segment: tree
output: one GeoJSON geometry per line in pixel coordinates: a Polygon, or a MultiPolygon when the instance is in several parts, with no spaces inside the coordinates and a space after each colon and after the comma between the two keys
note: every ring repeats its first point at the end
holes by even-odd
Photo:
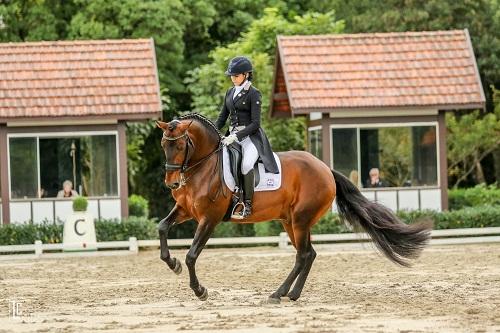
{"type": "Polygon", "coordinates": [[[203,65],[190,72],[190,76],[185,80],[193,97],[192,107],[194,111],[199,112],[213,119],[217,116],[226,89],[230,86],[230,82],[223,74],[227,66],[228,61],[233,57],[239,55],[249,56],[254,66],[254,84],[263,94],[262,115],[262,124],[268,135],[274,150],[304,149],[305,126],[302,118],[294,118],[287,120],[276,120],[268,118],[269,100],[269,94],[271,90],[275,49],[276,45],[276,36],[280,34],[286,35],[301,34],[338,33],[343,30],[343,23],[335,20],[333,12],[329,12],[325,14],[313,13],[307,13],[302,16],[296,16],[289,21],[277,8],[266,8],[262,18],[255,20],[237,41],[224,47],[219,47],[210,53],[211,63],[203,65]]]}
{"type": "Polygon", "coordinates": [[[469,175],[475,172],[475,179],[477,183],[485,183],[485,177],[481,163],[484,158],[500,148],[500,107],[497,105],[495,112],[482,114],[478,111],[462,115],[448,114],[446,119],[448,126],[448,155],[449,163],[448,172],[451,177],[456,179],[453,186],[456,187],[466,180],[469,175]]]}
{"type": "Polygon", "coordinates": [[[35,41],[65,39],[68,22],[75,10],[73,1],[57,0],[11,0],[0,3],[0,41],[9,42],[35,41]]]}

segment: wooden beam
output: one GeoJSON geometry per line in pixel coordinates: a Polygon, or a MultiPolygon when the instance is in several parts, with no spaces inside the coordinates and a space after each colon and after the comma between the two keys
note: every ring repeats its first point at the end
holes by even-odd
{"type": "Polygon", "coordinates": [[[119,122],[117,128],[118,126],[118,146],[119,151],[117,152],[118,156],[119,170],[120,174],[119,177],[119,181],[121,208],[121,217],[128,217],[129,213],[128,208],[128,183],[127,160],[127,152],[126,129],[126,122],[119,122]]]}
{"type": "Polygon", "coordinates": [[[439,148],[439,169],[438,171],[440,176],[441,200],[441,210],[448,210],[448,190],[447,153],[446,126],[445,111],[439,111],[438,118],[438,129],[439,133],[437,133],[439,148]]]}
{"type": "Polygon", "coordinates": [[[5,124],[0,124],[0,184],[1,190],[2,220],[3,224],[11,223],[10,222],[9,191],[8,158],[8,152],[7,128],[5,124]]]}

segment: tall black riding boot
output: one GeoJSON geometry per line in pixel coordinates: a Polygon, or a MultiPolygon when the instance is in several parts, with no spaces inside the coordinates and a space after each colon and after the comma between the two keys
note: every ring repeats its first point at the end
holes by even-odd
{"type": "Polygon", "coordinates": [[[242,213],[242,217],[245,218],[251,215],[252,211],[252,200],[254,192],[254,171],[252,168],[247,174],[243,175],[243,181],[244,201],[244,205],[245,207],[242,213]]]}

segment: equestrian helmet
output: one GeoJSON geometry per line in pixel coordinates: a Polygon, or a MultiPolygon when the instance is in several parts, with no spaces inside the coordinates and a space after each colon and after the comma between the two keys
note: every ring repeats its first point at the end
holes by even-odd
{"type": "Polygon", "coordinates": [[[228,65],[225,75],[229,76],[234,75],[241,74],[254,71],[252,65],[250,61],[247,57],[241,56],[239,56],[232,59],[231,60],[228,65]]]}

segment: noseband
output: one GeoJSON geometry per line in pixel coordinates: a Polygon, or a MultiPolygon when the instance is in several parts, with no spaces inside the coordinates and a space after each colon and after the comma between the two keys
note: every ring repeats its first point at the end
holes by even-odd
{"type": "Polygon", "coordinates": [[[201,163],[205,161],[222,148],[220,140],[217,148],[206,156],[194,164],[190,166],[187,165],[189,161],[189,146],[192,146],[194,149],[194,145],[186,130],[184,133],[176,137],[168,137],[163,134],[163,139],[170,141],[176,141],[182,138],[186,138],[186,145],[185,149],[183,162],[180,164],[169,164],[168,161],[165,164],[165,168],[166,172],[180,171],[179,183],[179,187],[175,187],[167,185],[170,189],[179,189],[186,184],[190,177],[186,178],[184,174],[196,167],[201,165],[201,163]]]}
{"type": "Polygon", "coordinates": [[[189,144],[193,145],[191,140],[186,130],[184,133],[176,137],[172,137],[163,136],[164,139],[168,141],[177,141],[177,140],[182,138],[187,137],[186,141],[186,145],[184,158],[182,163],[180,164],[169,164],[168,161],[165,163],[165,167],[166,171],[174,171],[181,170],[181,173],[185,172],[188,156],[188,150],[189,144]]]}

